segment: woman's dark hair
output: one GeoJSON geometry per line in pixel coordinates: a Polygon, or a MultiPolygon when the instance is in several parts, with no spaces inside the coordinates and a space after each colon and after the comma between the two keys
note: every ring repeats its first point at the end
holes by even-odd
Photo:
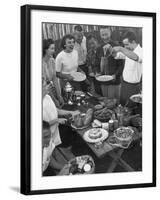
{"type": "Polygon", "coordinates": [[[137,39],[135,33],[131,31],[129,31],[123,34],[125,35],[122,36],[122,40],[127,39],[128,39],[128,41],[132,43],[133,41],[137,42],[137,39]]]}
{"type": "Polygon", "coordinates": [[[49,129],[50,127],[49,123],[47,121],[43,121],[43,129],[49,129]]]}
{"type": "Polygon", "coordinates": [[[74,28],[75,32],[76,31],[82,32],[82,27],[80,25],[76,25],[74,28]]]}
{"type": "Polygon", "coordinates": [[[50,46],[51,44],[55,44],[53,40],[51,39],[44,39],[43,42],[43,57],[46,53],[46,51],[50,46]]]}
{"type": "Polygon", "coordinates": [[[72,40],[70,39],[74,39],[75,42],[75,37],[73,35],[69,34],[68,34],[64,36],[61,41],[61,48],[63,49],[67,48],[65,47],[66,43],[67,38],[68,39],[72,40]]]}
{"type": "Polygon", "coordinates": [[[92,38],[98,41],[97,37],[95,35],[91,34],[87,37],[87,39],[88,41],[92,39],[92,38]]]}

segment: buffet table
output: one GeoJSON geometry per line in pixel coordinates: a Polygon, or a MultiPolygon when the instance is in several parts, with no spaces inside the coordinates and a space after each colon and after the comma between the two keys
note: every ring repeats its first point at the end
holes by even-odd
{"type": "MultiPolygon", "coordinates": [[[[81,136],[84,141],[92,151],[96,157],[100,159],[104,157],[105,156],[109,156],[113,159],[112,160],[110,164],[108,168],[107,166],[106,172],[113,172],[118,164],[119,165],[125,170],[128,171],[135,171],[126,161],[122,159],[122,156],[126,149],[125,148],[121,148],[117,146],[113,145],[111,145],[108,141],[111,136],[113,136],[113,131],[108,130],[109,134],[109,135],[106,140],[105,140],[99,145],[93,144],[95,143],[90,143],[85,140],[84,139],[83,135],[84,137],[85,132],[91,129],[92,129],[91,123],[87,128],[81,129],[75,129],[78,135],[79,134],[81,136]]],[[[142,132],[140,131],[138,131],[138,129],[134,127],[131,128],[135,131],[134,132],[132,140],[132,143],[141,141],[142,136],[142,132]]],[[[90,106],[92,106],[98,103],[98,102],[95,97],[90,97],[88,100],[90,106]]],[[[80,107],[75,106],[77,105],[73,106],[65,105],[64,108],[68,110],[75,110],[80,107]]],[[[83,109],[83,106],[80,108],[83,109]]]]}
{"type": "MultiPolygon", "coordinates": [[[[96,156],[101,159],[102,158],[107,155],[111,157],[112,159],[112,163],[111,161],[109,168],[105,171],[108,172],[113,172],[117,165],[121,165],[121,167],[125,169],[127,171],[134,171],[134,169],[127,163],[122,158],[122,154],[124,153],[125,149],[115,146],[112,145],[108,143],[108,138],[114,134],[111,132],[109,132],[109,137],[104,141],[103,142],[99,147],[96,147],[96,145],[91,143],[89,143],[84,140],[96,156]]],[[[134,137],[132,142],[136,142],[140,140],[142,136],[142,134],[143,133],[139,132],[135,129],[134,137]]],[[[88,130],[92,128],[91,126],[87,128],[82,130],[77,130],[77,133],[83,138],[84,133],[88,130]]]]}

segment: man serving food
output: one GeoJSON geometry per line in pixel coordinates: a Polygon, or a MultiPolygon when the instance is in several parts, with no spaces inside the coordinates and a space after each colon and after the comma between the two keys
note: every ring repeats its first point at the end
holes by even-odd
{"type": "Polygon", "coordinates": [[[132,32],[128,32],[124,35],[123,40],[124,47],[118,46],[116,46],[112,48],[111,46],[107,45],[105,47],[107,50],[108,48],[112,51],[112,55],[113,55],[115,59],[125,59],[125,63],[123,72],[122,76],[121,87],[120,98],[120,102],[123,106],[124,105],[128,102],[129,99],[132,95],[137,94],[141,92],[141,88],[142,70],[142,48],[138,42],[137,43],[136,35],[132,32]]]}

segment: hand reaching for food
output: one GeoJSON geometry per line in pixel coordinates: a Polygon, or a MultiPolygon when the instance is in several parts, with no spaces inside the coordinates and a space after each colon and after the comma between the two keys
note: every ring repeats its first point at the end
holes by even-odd
{"type": "Polygon", "coordinates": [[[65,118],[58,118],[58,123],[61,124],[65,124],[67,121],[67,119],[65,118]]]}
{"type": "Polygon", "coordinates": [[[78,110],[74,111],[71,111],[72,118],[74,118],[76,116],[80,114],[80,111],[78,110]]]}
{"type": "Polygon", "coordinates": [[[116,78],[116,75],[114,73],[112,76],[113,80],[117,79],[116,78]]]}

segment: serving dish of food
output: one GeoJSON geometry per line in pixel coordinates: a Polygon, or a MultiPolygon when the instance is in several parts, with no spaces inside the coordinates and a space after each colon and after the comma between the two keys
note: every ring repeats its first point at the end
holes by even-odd
{"type": "Polygon", "coordinates": [[[130,127],[120,127],[114,131],[114,136],[116,139],[117,143],[121,145],[125,145],[129,143],[130,142],[131,142],[134,132],[134,130],[130,127]]]}
{"type": "Polygon", "coordinates": [[[100,128],[92,128],[85,132],[83,136],[84,140],[90,143],[96,143],[104,141],[106,138],[107,140],[107,138],[109,134],[107,130],[100,128]]]}
{"type": "Polygon", "coordinates": [[[73,76],[73,81],[80,82],[85,80],[86,79],[86,75],[80,72],[75,72],[71,73],[72,78],[73,76]]]}
{"type": "Polygon", "coordinates": [[[142,117],[141,117],[137,115],[136,117],[132,118],[131,118],[130,122],[131,126],[135,127],[140,131],[142,131],[142,117]]]}
{"type": "Polygon", "coordinates": [[[107,107],[108,109],[112,109],[116,107],[117,105],[117,101],[118,103],[117,99],[114,98],[102,97],[97,98],[99,99],[101,105],[107,107]]]}
{"type": "Polygon", "coordinates": [[[96,76],[96,80],[101,82],[105,82],[113,80],[113,76],[109,75],[98,75],[100,76],[96,76]]]}
{"type": "Polygon", "coordinates": [[[127,149],[129,146],[131,142],[132,141],[127,142],[124,144],[118,143],[116,139],[116,137],[112,136],[108,138],[108,143],[113,146],[122,148],[127,149]]]}
{"type": "Polygon", "coordinates": [[[82,113],[82,111],[80,114],[75,116],[72,123],[71,124],[72,128],[79,130],[83,129],[87,127],[91,124],[93,116],[93,109],[89,108],[87,111],[82,113]]]}
{"type": "Polygon", "coordinates": [[[102,122],[108,122],[112,117],[113,113],[114,112],[106,107],[105,108],[98,110],[94,112],[94,118],[97,119],[102,122]]]}
{"type": "Polygon", "coordinates": [[[130,98],[130,100],[136,103],[142,103],[142,94],[134,94],[136,95],[132,95],[130,98]]]}
{"type": "Polygon", "coordinates": [[[95,168],[95,164],[91,156],[87,155],[82,155],[84,156],[79,156],[74,158],[69,161],[70,168],[69,169],[69,175],[88,174],[92,174],[94,172],[95,168]]]}

